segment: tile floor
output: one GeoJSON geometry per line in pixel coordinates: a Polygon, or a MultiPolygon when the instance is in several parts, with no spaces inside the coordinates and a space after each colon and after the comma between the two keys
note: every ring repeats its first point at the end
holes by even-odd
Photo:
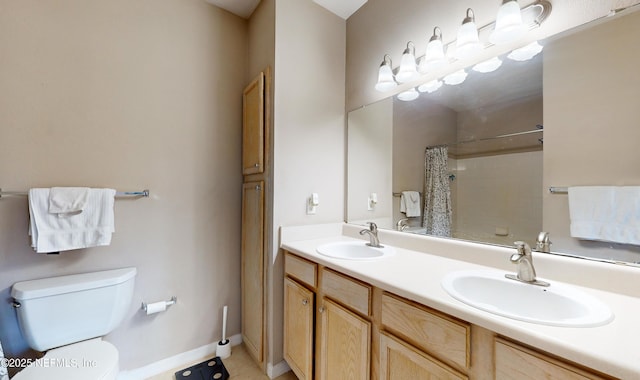
{"type": "MultiPolygon", "coordinates": [[[[269,377],[264,374],[245,350],[244,345],[241,344],[232,348],[232,355],[228,358],[223,360],[224,365],[230,374],[230,379],[239,380],[269,380],[269,377]]],[[[186,363],[180,367],[152,377],[146,380],[175,380],[174,373],[179,370],[204,361],[209,358],[203,358],[192,363],[186,363]]],[[[297,378],[291,371],[277,378],[274,380],[297,380],[297,378]]]]}

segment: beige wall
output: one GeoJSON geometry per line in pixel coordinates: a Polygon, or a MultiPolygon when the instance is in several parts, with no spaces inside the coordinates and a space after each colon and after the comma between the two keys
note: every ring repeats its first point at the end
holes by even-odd
{"type": "MultiPolygon", "coordinates": [[[[640,185],[640,151],[638,144],[640,137],[638,100],[640,96],[640,76],[637,71],[640,64],[640,52],[637,48],[637,37],[640,33],[640,12],[635,12],[579,33],[568,36],[549,43],[544,52],[544,109],[545,131],[544,164],[544,189],[553,186],[605,185],[640,185]]],[[[569,226],[567,195],[544,193],[544,228],[550,232],[555,249],[569,253],[577,249],[583,253],[635,261],[640,261],[640,250],[636,247],[615,247],[615,245],[584,242],[569,237],[569,226]]]]}
{"type": "MultiPolygon", "coordinates": [[[[12,284],[20,280],[130,266],[138,268],[133,302],[123,324],[107,338],[120,349],[122,369],[132,369],[219,340],[222,305],[229,305],[228,335],[239,334],[240,293],[239,270],[240,236],[240,198],[241,92],[246,79],[246,21],[199,0],[21,1],[1,0],[0,7],[0,169],[1,187],[6,190],[26,190],[32,187],[71,186],[113,187],[119,190],[151,189],[151,199],[115,201],[116,229],[111,246],[47,256],[34,253],[27,242],[27,197],[3,197],[0,201],[0,291],[5,301],[12,284]],[[160,315],[144,316],[139,309],[142,301],[155,302],[176,296],[179,303],[160,315]]],[[[13,309],[4,301],[0,313],[0,338],[6,353],[14,356],[25,348],[18,334],[13,309]]]]}
{"type": "Polygon", "coordinates": [[[356,223],[376,222],[380,228],[391,228],[393,223],[392,214],[392,167],[393,115],[393,100],[389,98],[349,113],[348,120],[347,172],[349,180],[347,186],[347,203],[348,207],[346,220],[356,223]],[[369,211],[369,198],[372,193],[376,193],[379,201],[369,211]]]}
{"type": "MultiPolygon", "coordinates": [[[[289,0],[277,0],[275,15],[274,128],[274,184],[273,241],[278,242],[278,227],[343,221],[344,216],[345,136],[344,98],[345,76],[344,70],[345,54],[345,21],[311,1],[289,0]],[[306,201],[313,191],[318,193],[320,204],[315,215],[306,215],[306,201]]],[[[271,253],[272,271],[270,275],[270,359],[270,364],[278,364],[282,359],[282,329],[283,261],[276,243],[271,253]]]]}

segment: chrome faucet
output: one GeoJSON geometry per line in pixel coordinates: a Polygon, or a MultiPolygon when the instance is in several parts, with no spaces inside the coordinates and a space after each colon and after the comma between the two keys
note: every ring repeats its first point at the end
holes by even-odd
{"type": "Polygon", "coordinates": [[[396,228],[398,231],[404,231],[408,226],[408,218],[404,218],[397,221],[396,228]]]}
{"type": "Polygon", "coordinates": [[[517,252],[510,257],[511,262],[518,265],[518,270],[517,275],[507,274],[505,277],[526,283],[543,286],[549,286],[549,283],[537,280],[530,247],[527,243],[520,241],[516,241],[515,244],[517,252]]]}
{"type": "Polygon", "coordinates": [[[360,236],[361,235],[369,234],[370,242],[365,244],[367,245],[376,248],[383,248],[382,244],[381,246],[377,235],[378,231],[377,225],[376,224],[372,222],[368,222],[367,224],[369,224],[369,229],[364,229],[359,232],[360,236]]]}
{"type": "Polygon", "coordinates": [[[536,243],[536,247],[535,251],[546,253],[550,253],[550,246],[551,244],[548,232],[540,232],[537,238],[536,243]]]}

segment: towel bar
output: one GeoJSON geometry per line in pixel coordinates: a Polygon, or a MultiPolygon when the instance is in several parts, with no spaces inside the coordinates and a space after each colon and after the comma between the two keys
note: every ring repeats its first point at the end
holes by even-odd
{"type": "MultiPolygon", "coordinates": [[[[120,191],[116,192],[116,197],[149,197],[151,192],[147,189],[140,191],[120,191]]],[[[24,196],[28,195],[28,191],[4,191],[0,187],[0,199],[3,195],[8,196],[24,196]]]]}

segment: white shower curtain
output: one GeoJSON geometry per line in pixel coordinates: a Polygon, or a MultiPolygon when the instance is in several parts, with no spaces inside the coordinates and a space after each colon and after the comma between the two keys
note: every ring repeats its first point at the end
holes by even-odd
{"type": "Polygon", "coordinates": [[[426,148],[425,153],[424,202],[423,225],[426,229],[426,233],[434,236],[451,237],[451,227],[452,215],[450,189],[447,163],[448,157],[448,146],[436,146],[426,148]]]}

